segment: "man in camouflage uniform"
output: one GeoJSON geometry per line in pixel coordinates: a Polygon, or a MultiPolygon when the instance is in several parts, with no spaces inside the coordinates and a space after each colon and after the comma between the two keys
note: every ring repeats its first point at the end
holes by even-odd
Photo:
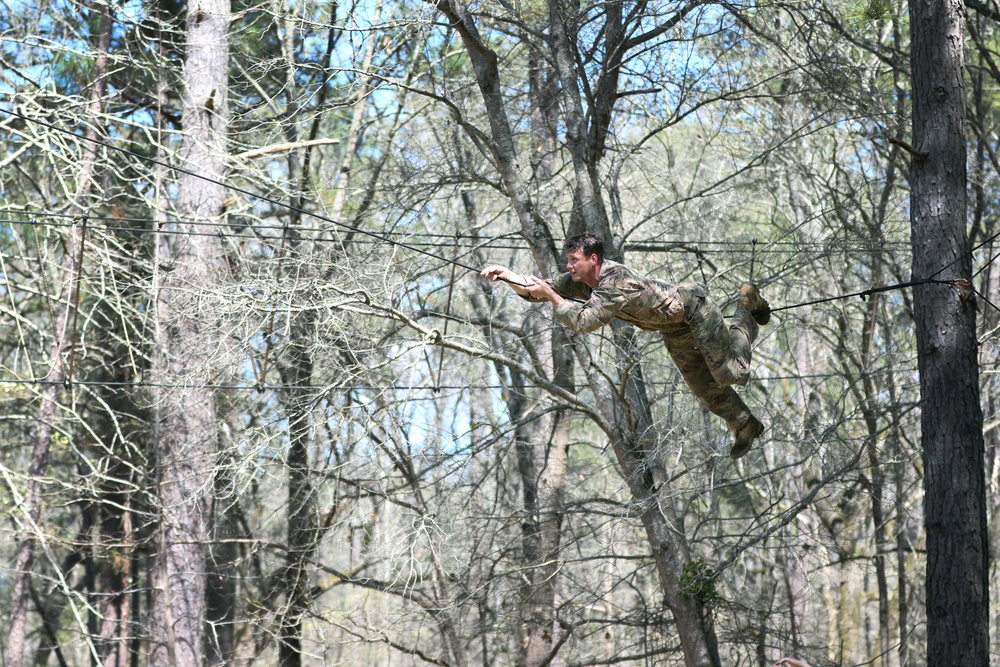
{"type": "Polygon", "coordinates": [[[644,330],[660,332],[669,353],[689,386],[701,402],[723,419],[736,434],[730,456],[737,459],[749,452],[753,440],[763,432],[764,427],[731,386],[748,383],[752,344],[757,337],[759,326],[769,322],[770,309],[755,286],[746,282],[741,286],[737,310],[728,327],[720,311],[703,286],[693,283],[670,284],[650,279],[623,265],[604,259],[603,241],[592,234],[580,234],[567,240],[563,249],[567,259],[567,272],[552,280],[544,281],[533,276],[521,276],[502,266],[494,265],[484,268],[480,275],[492,281],[503,280],[518,294],[531,301],[549,301],[555,306],[557,319],[575,331],[583,333],[594,331],[615,318],[628,322],[644,330]]]}

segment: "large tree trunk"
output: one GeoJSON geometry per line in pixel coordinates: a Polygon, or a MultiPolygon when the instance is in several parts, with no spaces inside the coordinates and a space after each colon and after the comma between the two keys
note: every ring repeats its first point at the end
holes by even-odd
{"type": "MultiPolygon", "coordinates": [[[[660,502],[660,495],[669,498],[664,472],[655,451],[658,435],[654,426],[644,378],[639,365],[634,363],[635,352],[632,332],[615,323],[619,370],[625,398],[621,401],[619,392],[599,387],[604,380],[591,373],[592,388],[596,396],[608,397],[599,402],[608,422],[614,425],[612,444],[635,501],[641,509],[642,520],[655,560],[665,603],[674,617],[687,666],[718,666],[720,662],[711,615],[700,601],[682,592],[679,581],[690,556],[682,525],[669,501],[660,502]]],[[[596,88],[586,114],[582,107],[578,70],[573,57],[577,17],[574,9],[557,0],[551,0],[549,7],[554,60],[562,86],[562,102],[566,115],[566,144],[571,157],[575,175],[574,203],[580,219],[571,223],[570,233],[590,231],[603,237],[608,257],[621,260],[623,251],[616,246],[604,200],[599,188],[599,170],[618,92],[618,77],[626,45],[622,28],[622,5],[616,1],[607,4],[604,27],[604,59],[596,88]]]]}
{"type": "MultiPolygon", "coordinates": [[[[309,605],[311,560],[322,531],[315,504],[315,491],[309,456],[312,434],[311,415],[315,397],[299,388],[313,384],[316,315],[314,310],[295,308],[290,317],[286,365],[281,369],[283,384],[292,387],[282,398],[289,426],[289,443],[286,463],[288,478],[287,531],[288,547],[285,583],[285,606],[282,612],[278,632],[279,661],[280,667],[299,667],[302,663],[302,638],[309,605]]],[[[377,33],[368,38],[359,78],[360,82],[339,173],[339,182],[329,214],[334,220],[343,220],[348,196],[352,183],[352,171],[372,84],[371,64],[374,57],[377,33]]],[[[286,139],[294,144],[299,138],[296,123],[299,108],[296,77],[293,9],[290,2],[286,8],[285,51],[289,64],[286,80],[287,114],[286,139]]],[[[307,277],[312,266],[328,264],[327,249],[321,243],[305,244],[299,237],[297,229],[301,222],[301,213],[293,212],[288,238],[293,260],[305,268],[307,277]]],[[[304,206],[304,195],[309,189],[311,154],[308,148],[301,166],[294,151],[289,155],[288,169],[292,180],[298,179],[300,193],[293,196],[293,206],[300,211],[304,206]]],[[[377,26],[380,22],[381,2],[376,2],[371,23],[377,26]]],[[[319,117],[312,126],[311,137],[315,137],[319,129],[319,117]]],[[[333,48],[332,33],[328,42],[327,60],[333,48]]],[[[319,95],[325,100],[326,86],[319,95]]]]}
{"type": "MultiPolygon", "coordinates": [[[[565,479],[568,463],[570,415],[567,411],[560,410],[517,429],[516,440],[519,473],[525,517],[522,523],[522,553],[525,564],[525,582],[522,592],[520,633],[518,639],[517,664],[532,667],[550,664],[560,631],[556,616],[556,603],[561,559],[565,479]]],[[[532,146],[531,151],[532,183],[539,213],[547,219],[554,219],[551,181],[555,172],[556,138],[558,103],[557,77],[547,65],[544,54],[533,49],[529,56],[529,80],[532,146]]],[[[549,346],[546,361],[554,383],[571,393],[575,393],[573,374],[574,358],[565,328],[548,319],[534,323],[548,335],[549,346]]],[[[519,421],[527,408],[527,396],[522,392],[511,391],[508,405],[511,421],[519,421]],[[515,394],[523,397],[521,409],[516,410],[512,404],[515,394]]],[[[466,212],[473,208],[467,202],[466,212]]],[[[474,220],[470,218],[470,227],[474,227],[474,220]]]]}
{"type": "MultiPolygon", "coordinates": [[[[606,208],[598,186],[597,173],[601,149],[588,141],[587,116],[583,107],[576,61],[574,57],[578,8],[571,2],[568,7],[562,0],[550,0],[549,7],[553,57],[562,89],[562,103],[566,133],[566,145],[571,157],[574,174],[574,208],[569,230],[570,235],[590,231],[602,237],[605,243],[607,257],[620,261],[621,253],[615,246],[610,227],[606,208]]],[[[608,2],[608,39],[615,39],[620,34],[620,2],[608,2]],[[617,26],[614,18],[619,18],[617,26]]],[[[597,92],[606,98],[604,104],[613,106],[617,91],[609,91],[603,88],[597,92]]]]}
{"type": "MultiPolygon", "coordinates": [[[[214,391],[205,386],[212,382],[220,338],[218,309],[206,298],[207,289],[226,273],[222,242],[216,236],[181,234],[160,237],[159,264],[163,268],[157,302],[158,349],[153,364],[154,381],[164,387],[158,392],[155,441],[157,463],[160,521],[153,576],[151,664],[179,667],[202,667],[206,611],[206,574],[211,502],[218,440],[214,391]]],[[[187,50],[182,117],[185,133],[181,160],[185,168],[221,182],[225,174],[227,103],[229,1],[223,0],[196,0],[189,4],[187,18],[187,50]]],[[[184,173],[179,179],[177,205],[180,222],[176,223],[177,231],[213,232],[202,224],[222,222],[225,188],[184,173]]]]}
{"type": "MultiPolygon", "coordinates": [[[[914,287],[914,311],[922,404],[921,423],[923,449],[927,546],[926,598],[927,612],[927,665],[989,665],[988,618],[989,589],[983,439],[975,329],[975,299],[968,288],[932,283],[914,287]]],[[[917,153],[911,167],[911,213],[914,279],[955,280],[971,277],[971,251],[966,229],[966,148],[964,130],[963,39],[963,8],[960,2],[941,0],[910,0],[911,48],[913,88],[913,143],[917,153]]]]}
{"type": "MultiPolygon", "coordinates": [[[[680,581],[686,565],[690,562],[690,553],[682,521],[676,514],[664,469],[655,451],[661,436],[654,426],[641,368],[635,361],[634,333],[625,324],[613,321],[619,354],[619,380],[624,386],[624,397],[599,374],[591,373],[588,377],[599,408],[612,428],[608,435],[641,518],[657,569],[664,603],[672,614],[687,667],[719,667],[721,663],[711,613],[697,596],[683,590],[680,581]]],[[[582,359],[581,366],[592,367],[590,359],[582,359]]]]}
{"type": "MultiPolygon", "coordinates": [[[[557,639],[556,599],[564,514],[563,502],[568,458],[570,418],[566,411],[558,411],[547,418],[539,420],[533,425],[530,441],[518,437],[519,472],[522,486],[524,506],[523,552],[527,567],[522,613],[521,644],[523,648],[523,664],[528,667],[550,664],[557,639]]],[[[573,366],[564,332],[556,326],[551,335],[554,381],[572,393],[573,389],[572,374],[573,366]]]]}

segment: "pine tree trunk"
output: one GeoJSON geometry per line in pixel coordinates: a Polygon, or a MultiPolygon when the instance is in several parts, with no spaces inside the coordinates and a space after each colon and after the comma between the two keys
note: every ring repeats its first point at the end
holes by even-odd
{"type": "MultiPolygon", "coordinates": [[[[969,289],[934,283],[914,287],[914,311],[922,404],[921,423],[923,449],[927,548],[926,596],[927,614],[927,665],[989,665],[988,620],[988,559],[985,499],[983,420],[981,412],[977,352],[975,300],[969,289]]],[[[963,5],[953,0],[910,0],[911,46],[913,89],[913,144],[916,151],[911,168],[911,213],[914,279],[956,280],[971,277],[971,253],[966,228],[966,148],[964,130],[963,5]]]]}
{"type": "MultiPolygon", "coordinates": [[[[156,448],[160,520],[153,571],[151,664],[179,667],[202,667],[206,618],[206,576],[211,503],[218,443],[214,390],[205,386],[213,381],[220,337],[218,308],[207,299],[211,286],[227,273],[222,244],[210,224],[222,222],[225,187],[182,173],[178,186],[176,231],[196,231],[207,235],[177,234],[160,238],[159,263],[162,270],[157,303],[158,350],[153,362],[153,380],[161,386],[156,397],[156,448]]],[[[189,4],[187,18],[187,54],[184,74],[182,167],[220,182],[225,175],[227,104],[229,2],[222,0],[198,0],[189,4]]]]}

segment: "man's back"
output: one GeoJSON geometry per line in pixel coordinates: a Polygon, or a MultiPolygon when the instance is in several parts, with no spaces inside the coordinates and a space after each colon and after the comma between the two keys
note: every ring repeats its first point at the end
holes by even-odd
{"type": "Polygon", "coordinates": [[[582,332],[594,331],[615,318],[628,322],[642,329],[667,333],[676,331],[684,325],[685,297],[697,287],[693,284],[674,285],[650,279],[636,271],[616,262],[606,260],[602,263],[598,285],[593,289],[581,282],[574,281],[568,272],[552,281],[553,288],[565,298],[577,300],[564,302],[556,310],[557,318],[572,329],[582,332]]]}

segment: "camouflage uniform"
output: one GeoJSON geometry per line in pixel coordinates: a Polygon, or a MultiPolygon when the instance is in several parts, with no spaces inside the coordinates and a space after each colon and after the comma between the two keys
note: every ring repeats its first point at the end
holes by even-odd
{"type": "Polygon", "coordinates": [[[730,428],[737,430],[751,418],[751,412],[731,385],[745,385],[749,379],[751,346],[758,334],[759,326],[750,313],[739,306],[728,327],[722,314],[703,286],[693,283],[670,284],[650,279],[623,265],[606,260],[602,264],[597,287],[593,289],[581,282],[574,282],[568,272],[549,282],[555,291],[565,298],[584,302],[565,301],[556,308],[556,318],[575,331],[583,333],[594,331],[615,318],[631,323],[641,329],[660,332],[668,351],[688,385],[703,404],[726,421],[730,428]]]}

